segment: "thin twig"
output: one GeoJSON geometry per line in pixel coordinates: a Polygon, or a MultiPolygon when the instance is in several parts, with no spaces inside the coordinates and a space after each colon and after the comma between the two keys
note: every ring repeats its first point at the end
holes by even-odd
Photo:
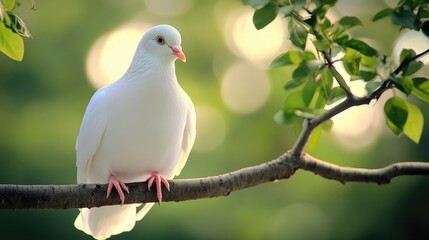
{"type": "Polygon", "coordinates": [[[395,177],[407,175],[429,175],[429,163],[425,162],[407,162],[395,163],[379,169],[371,169],[347,167],[343,167],[320,160],[313,157],[308,154],[303,154],[301,169],[312,172],[325,178],[338,181],[342,183],[351,182],[370,182],[380,184],[387,184],[395,177]]]}

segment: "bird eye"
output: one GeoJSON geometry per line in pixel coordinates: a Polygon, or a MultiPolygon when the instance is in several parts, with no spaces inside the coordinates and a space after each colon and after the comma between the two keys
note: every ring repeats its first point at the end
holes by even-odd
{"type": "Polygon", "coordinates": [[[163,37],[162,36],[158,36],[156,39],[156,42],[160,45],[164,45],[165,43],[165,41],[163,37]]]}

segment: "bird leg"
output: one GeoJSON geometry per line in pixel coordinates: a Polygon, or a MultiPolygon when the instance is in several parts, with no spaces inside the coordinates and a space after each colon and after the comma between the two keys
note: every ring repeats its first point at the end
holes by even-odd
{"type": "Polygon", "coordinates": [[[152,172],[150,177],[147,179],[148,183],[148,188],[149,192],[154,182],[155,182],[157,194],[158,203],[161,204],[162,200],[162,196],[161,185],[163,185],[168,189],[166,190],[170,191],[170,187],[168,181],[163,177],[158,174],[158,172],[152,172]]]}
{"type": "Polygon", "coordinates": [[[114,186],[117,191],[121,201],[121,205],[124,204],[125,197],[123,191],[124,190],[128,193],[130,192],[124,182],[118,179],[117,176],[111,173],[110,173],[108,178],[109,182],[108,185],[107,194],[106,198],[108,198],[110,194],[113,187],[114,186]]]}

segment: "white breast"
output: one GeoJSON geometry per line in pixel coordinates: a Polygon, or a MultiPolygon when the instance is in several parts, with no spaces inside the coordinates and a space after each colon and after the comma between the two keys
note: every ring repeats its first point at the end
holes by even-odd
{"type": "Polygon", "coordinates": [[[90,177],[90,182],[106,182],[106,174],[113,173],[125,182],[144,181],[149,176],[151,172],[155,171],[166,177],[171,177],[178,160],[181,148],[184,128],[186,123],[186,106],[181,95],[182,91],[177,83],[173,84],[160,81],[147,81],[143,86],[139,83],[133,84],[117,84],[112,86],[113,91],[107,91],[108,107],[108,122],[99,147],[92,162],[90,177]]]}

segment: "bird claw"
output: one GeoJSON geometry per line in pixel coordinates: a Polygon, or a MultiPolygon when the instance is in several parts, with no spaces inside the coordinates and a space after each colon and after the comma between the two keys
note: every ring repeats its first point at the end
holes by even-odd
{"type": "Polygon", "coordinates": [[[107,194],[106,198],[108,198],[110,194],[113,187],[114,186],[118,193],[119,197],[121,201],[121,205],[123,205],[125,200],[125,197],[123,191],[124,190],[128,193],[130,192],[124,182],[118,179],[117,176],[111,173],[110,174],[108,178],[109,181],[107,190],[107,194]]]}
{"type": "Polygon", "coordinates": [[[152,172],[150,177],[147,179],[148,183],[148,190],[150,191],[151,188],[154,182],[156,182],[155,183],[157,194],[158,203],[161,204],[162,200],[162,194],[161,185],[164,185],[168,191],[170,191],[170,187],[169,183],[165,178],[161,176],[156,172],[152,172]]]}

